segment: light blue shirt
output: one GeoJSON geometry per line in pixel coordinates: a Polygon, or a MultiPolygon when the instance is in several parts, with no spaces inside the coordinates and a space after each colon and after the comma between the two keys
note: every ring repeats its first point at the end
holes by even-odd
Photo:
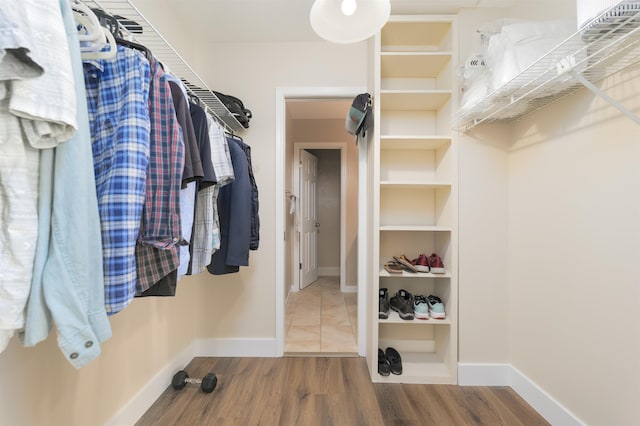
{"type": "Polygon", "coordinates": [[[111,330],[104,304],[104,281],[102,259],[101,231],[93,167],[93,159],[87,111],[83,69],[73,14],[66,0],[59,1],[67,34],[78,102],[77,109],[78,131],[74,137],[55,148],[41,151],[39,194],[39,231],[31,292],[27,305],[25,328],[20,334],[24,346],[32,346],[46,339],[52,327],[52,318],[55,323],[58,334],[58,344],[67,360],[76,368],[80,368],[100,355],[100,343],[111,337],[111,330]]]}

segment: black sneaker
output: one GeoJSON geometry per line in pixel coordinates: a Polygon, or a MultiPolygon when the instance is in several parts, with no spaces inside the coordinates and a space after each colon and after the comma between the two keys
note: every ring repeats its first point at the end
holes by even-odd
{"type": "Polygon", "coordinates": [[[391,297],[390,302],[390,308],[397,312],[402,320],[414,320],[413,299],[413,295],[405,290],[399,290],[395,296],[391,297]]]}
{"type": "Polygon", "coordinates": [[[389,314],[389,297],[387,288],[379,288],[379,319],[387,319],[389,314]]]}
{"type": "Polygon", "coordinates": [[[403,371],[401,357],[397,350],[391,347],[388,347],[385,352],[386,359],[389,364],[389,368],[391,373],[395,375],[401,375],[403,371]]]}
{"type": "Polygon", "coordinates": [[[390,366],[389,360],[387,358],[385,352],[383,352],[383,350],[379,348],[378,353],[378,373],[383,376],[389,376],[391,371],[390,366]]]}

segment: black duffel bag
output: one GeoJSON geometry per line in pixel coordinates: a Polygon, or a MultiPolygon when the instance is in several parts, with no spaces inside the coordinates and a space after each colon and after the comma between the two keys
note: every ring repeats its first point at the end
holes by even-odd
{"type": "Polygon", "coordinates": [[[233,96],[214,91],[214,93],[218,98],[238,121],[244,128],[248,128],[250,119],[252,118],[252,114],[250,110],[246,108],[241,100],[233,96]]]}

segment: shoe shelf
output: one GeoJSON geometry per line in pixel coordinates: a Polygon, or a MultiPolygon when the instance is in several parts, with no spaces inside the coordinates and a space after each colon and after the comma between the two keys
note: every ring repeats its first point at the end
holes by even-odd
{"type": "Polygon", "coordinates": [[[416,189],[423,188],[428,189],[447,188],[451,188],[451,183],[443,182],[425,182],[403,181],[381,181],[380,186],[384,188],[395,189],[416,189]]]}
{"type": "Polygon", "coordinates": [[[431,318],[427,319],[421,319],[405,320],[401,318],[397,312],[390,310],[388,319],[379,319],[379,324],[400,324],[405,325],[428,326],[451,325],[451,321],[447,318],[443,319],[435,319],[431,318]]]}
{"type": "Polygon", "coordinates": [[[451,232],[453,228],[449,227],[430,225],[384,225],[380,227],[380,231],[384,231],[413,232],[451,232]]]}
{"type": "Polygon", "coordinates": [[[437,274],[421,272],[416,273],[404,271],[400,273],[390,273],[385,270],[382,267],[379,273],[379,278],[415,278],[419,279],[430,278],[440,279],[447,278],[451,278],[451,273],[447,272],[443,274],[437,274]]]}
{"type": "Polygon", "coordinates": [[[369,363],[372,380],[377,382],[412,383],[457,383],[457,377],[457,240],[457,141],[452,129],[453,113],[457,100],[455,70],[457,59],[456,17],[445,15],[392,16],[376,38],[375,91],[375,118],[374,145],[376,150],[373,183],[374,203],[372,270],[375,294],[385,286],[391,294],[403,289],[415,294],[433,294],[442,298],[448,311],[446,320],[403,320],[393,310],[387,319],[372,318],[373,328],[369,363]],[[445,274],[419,273],[389,273],[382,267],[395,256],[406,255],[410,260],[421,254],[437,253],[441,257],[447,270],[445,274]],[[382,377],[377,372],[377,348],[394,347],[402,356],[404,373],[398,376],[382,377]]]}

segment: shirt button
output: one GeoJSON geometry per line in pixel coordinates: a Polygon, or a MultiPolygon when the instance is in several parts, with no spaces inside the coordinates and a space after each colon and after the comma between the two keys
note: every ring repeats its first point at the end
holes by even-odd
{"type": "Polygon", "coordinates": [[[79,356],[80,355],[76,352],[75,352],[71,354],[70,357],[72,359],[77,359],[79,356]]]}
{"type": "Polygon", "coordinates": [[[89,348],[92,347],[93,343],[92,341],[88,341],[86,342],[85,343],[85,348],[89,348]]]}

